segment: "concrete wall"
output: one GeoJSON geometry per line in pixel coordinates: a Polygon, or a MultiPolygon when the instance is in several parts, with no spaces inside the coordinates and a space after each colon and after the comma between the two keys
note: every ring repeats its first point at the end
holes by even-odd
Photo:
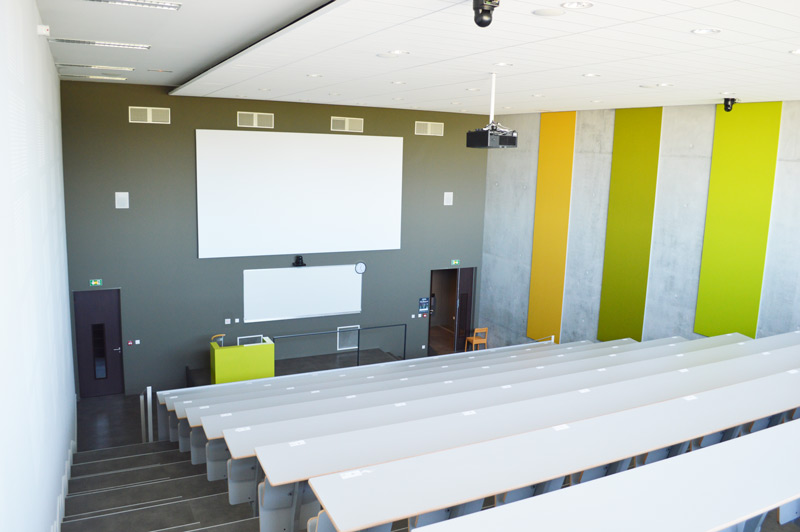
{"type": "MultiPolygon", "coordinates": [[[[408,327],[408,357],[421,356],[428,341],[428,319],[410,319],[418,310],[418,299],[429,295],[431,270],[450,267],[450,259],[461,259],[461,267],[480,267],[486,170],[486,151],[465,148],[464,133],[480,124],[480,118],[468,115],[257,101],[170,97],[164,88],[92,83],[63,82],[62,87],[65,186],[71,290],[88,290],[88,279],[103,278],[105,287],[121,287],[123,344],[126,393],[137,393],[148,384],[160,389],[184,385],[184,367],[208,367],[208,341],[213,334],[224,333],[230,337],[253,334],[275,335],[334,330],[338,326],[359,324],[364,327],[406,323],[408,327]],[[276,130],[330,134],[330,115],[364,117],[366,134],[404,137],[402,240],[401,250],[303,255],[309,266],[366,262],[361,314],[259,323],[224,325],[224,318],[242,318],[242,269],[289,267],[294,256],[275,256],[199,260],[197,254],[195,171],[195,129],[236,129],[236,111],[275,112],[276,130]],[[128,124],[128,106],[171,107],[172,125],[128,124]],[[415,120],[445,122],[444,137],[414,136],[415,120]],[[115,210],[114,191],[129,191],[131,209],[115,210]],[[443,206],[443,192],[454,191],[454,206],[443,206]],[[127,347],[126,340],[140,339],[142,344],[127,347]]],[[[277,358],[302,351],[295,340],[286,340],[276,346],[277,358]]],[[[402,345],[401,329],[384,331],[392,345],[402,345]]],[[[377,332],[363,335],[366,342],[375,343],[377,332]]],[[[335,335],[328,336],[329,345],[335,351],[335,335]]]]}
{"type": "Polygon", "coordinates": [[[570,210],[570,226],[568,240],[562,320],[561,341],[566,342],[598,338],[597,334],[602,280],[614,130],[614,110],[600,110],[581,112],[577,114],[574,164],[570,210]]]}
{"type": "Polygon", "coordinates": [[[539,136],[539,114],[500,116],[497,120],[507,127],[517,130],[519,135],[519,148],[489,150],[487,165],[485,214],[483,244],[483,269],[480,286],[480,298],[476,327],[489,327],[489,346],[498,346],[526,342],[527,313],[530,278],[539,136]]]}
{"type": "Polygon", "coordinates": [[[4,531],[56,531],[63,515],[71,454],[75,447],[75,395],[70,332],[60,130],[59,81],[46,38],[36,36],[36,24],[42,24],[35,3],[28,0],[8,0],[0,4],[0,86],[0,179],[4,207],[0,211],[0,239],[4,243],[0,256],[0,269],[5,275],[0,320],[5,345],[2,356],[4,376],[0,392],[0,402],[3,406],[2,481],[0,488],[0,514],[4,531]]]}
{"type": "Polygon", "coordinates": [[[775,180],[772,210],[757,335],[764,336],[800,329],[800,254],[799,235],[800,231],[800,140],[800,101],[783,103],[781,134],[775,180]]]}
{"type": "Polygon", "coordinates": [[[656,194],[647,295],[642,339],[646,340],[678,335],[689,339],[703,337],[693,332],[703,243],[715,120],[715,105],[670,107],[663,108],[659,169],[656,194]]]}

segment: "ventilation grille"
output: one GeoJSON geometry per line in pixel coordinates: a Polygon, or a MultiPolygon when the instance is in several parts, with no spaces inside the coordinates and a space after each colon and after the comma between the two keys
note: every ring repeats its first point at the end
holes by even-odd
{"type": "Polygon", "coordinates": [[[364,118],[340,117],[331,116],[331,131],[363,133],[364,129],[364,118]]]}
{"type": "Polygon", "coordinates": [[[129,107],[129,123],[136,123],[161,124],[171,124],[171,112],[170,108],[135,107],[134,107],[129,107]]]}
{"type": "Polygon", "coordinates": [[[430,136],[443,136],[444,132],[444,123],[436,122],[429,122],[415,121],[415,135],[430,136]]]}
{"type": "Polygon", "coordinates": [[[274,113],[243,112],[237,112],[237,127],[260,128],[270,129],[274,128],[274,113]]]}

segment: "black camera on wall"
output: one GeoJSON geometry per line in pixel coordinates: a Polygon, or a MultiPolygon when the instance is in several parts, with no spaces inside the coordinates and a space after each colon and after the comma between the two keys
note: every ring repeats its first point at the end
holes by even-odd
{"type": "Polygon", "coordinates": [[[473,9],[475,13],[474,20],[479,27],[486,27],[490,25],[492,21],[493,9],[499,6],[499,0],[473,0],[473,9]]]}

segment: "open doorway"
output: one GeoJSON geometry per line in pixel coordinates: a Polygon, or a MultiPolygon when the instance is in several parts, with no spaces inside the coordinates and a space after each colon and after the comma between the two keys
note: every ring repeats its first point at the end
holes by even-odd
{"type": "Polygon", "coordinates": [[[475,268],[431,270],[429,335],[428,340],[428,355],[439,355],[462,351],[466,337],[471,333],[473,309],[473,299],[475,268]]]}

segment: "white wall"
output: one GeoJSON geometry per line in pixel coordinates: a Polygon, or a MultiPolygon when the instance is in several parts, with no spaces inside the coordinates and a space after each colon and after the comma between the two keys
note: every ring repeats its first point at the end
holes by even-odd
{"type": "Polygon", "coordinates": [[[3,374],[0,383],[3,419],[0,459],[2,480],[0,491],[0,513],[3,530],[47,531],[58,528],[63,505],[69,451],[75,439],[75,397],[67,271],[61,143],[59,82],[46,39],[36,35],[39,13],[34,0],[4,0],[0,5],[0,174],[2,205],[0,212],[0,259],[3,284],[0,314],[3,374]]]}

